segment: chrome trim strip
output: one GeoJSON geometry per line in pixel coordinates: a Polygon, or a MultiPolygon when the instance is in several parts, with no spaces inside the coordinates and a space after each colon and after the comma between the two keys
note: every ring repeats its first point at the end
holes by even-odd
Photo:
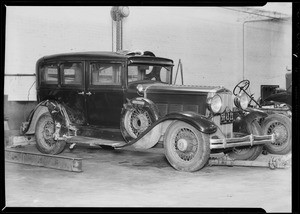
{"type": "Polygon", "coordinates": [[[239,138],[232,138],[214,139],[210,139],[210,149],[221,149],[237,147],[244,146],[250,146],[263,144],[275,142],[275,136],[274,134],[270,135],[262,135],[264,136],[252,135],[252,134],[247,136],[239,138]]]}

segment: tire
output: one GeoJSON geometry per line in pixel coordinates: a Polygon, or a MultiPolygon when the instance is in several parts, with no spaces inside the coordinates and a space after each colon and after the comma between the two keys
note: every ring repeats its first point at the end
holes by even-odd
{"type": "Polygon", "coordinates": [[[274,133],[275,135],[275,142],[273,143],[265,144],[265,147],[268,152],[272,154],[278,154],[283,155],[289,153],[291,150],[292,139],[291,120],[290,118],[284,115],[280,114],[271,114],[264,120],[262,124],[262,128],[263,134],[265,134],[269,135],[274,133]]]}
{"type": "Polygon", "coordinates": [[[124,116],[124,119],[122,119],[124,130],[123,136],[127,136],[131,140],[136,138],[148,128],[154,122],[152,118],[150,113],[144,108],[138,107],[127,110],[124,116]]]}
{"type": "MultiPolygon", "coordinates": [[[[228,154],[230,158],[237,160],[255,160],[262,152],[263,146],[261,145],[256,145],[251,147],[235,148],[228,154]]],[[[246,135],[251,134],[258,135],[262,135],[261,127],[260,126],[257,121],[252,121],[251,123],[247,123],[246,127],[246,133],[243,133],[246,135]]]]}
{"type": "Polygon", "coordinates": [[[176,169],[182,171],[193,172],[203,168],[208,161],[210,154],[210,150],[209,135],[202,133],[192,126],[184,122],[180,121],[176,121],[169,126],[165,134],[164,141],[164,145],[165,155],[170,164],[176,169]]]}
{"type": "Polygon", "coordinates": [[[64,150],[66,143],[65,141],[55,141],[52,136],[54,132],[54,123],[52,118],[49,113],[43,113],[39,118],[37,122],[35,131],[36,143],[37,149],[41,152],[47,154],[58,154],[62,152],[64,150]]]}

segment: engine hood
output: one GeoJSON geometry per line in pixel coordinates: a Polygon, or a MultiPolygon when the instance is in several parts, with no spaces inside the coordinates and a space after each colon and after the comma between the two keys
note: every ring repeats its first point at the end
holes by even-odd
{"type": "Polygon", "coordinates": [[[167,92],[171,94],[205,94],[209,93],[226,92],[231,92],[228,90],[221,86],[207,86],[187,85],[175,85],[162,83],[152,82],[146,82],[142,81],[144,82],[138,82],[134,83],[129,86],[130,89],[136,89],[137,85],[142,85],[143,87],[144,95],[146,98],[148,93],[165,93],[167,92]]]}

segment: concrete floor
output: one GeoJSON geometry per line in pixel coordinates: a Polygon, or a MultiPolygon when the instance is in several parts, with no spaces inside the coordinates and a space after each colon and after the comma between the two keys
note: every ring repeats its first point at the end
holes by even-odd
{"type": "MultiPolygon", "coordinates": [[[[208,166],[201,170],[193,173],[182,172],[174,170],[168,163],[161,148],[155,148],[145,151],[119,150],[111,150],[82,147],[78,147],[71,151],[67,148],[61,155],[83,158],[83,172],[79,173],[5,162],[6,207],[13,207],[243,207],[251,207],[262,208],[267,212],[291,212],[291,168],[271,170],[267,168],[253,167],[208,166]]],[[[261,155],[258,160],[267,160],[271,155],[261,155]]],[[[34,145],[25,147],[30,151],[37,151],[34,145]]]]}

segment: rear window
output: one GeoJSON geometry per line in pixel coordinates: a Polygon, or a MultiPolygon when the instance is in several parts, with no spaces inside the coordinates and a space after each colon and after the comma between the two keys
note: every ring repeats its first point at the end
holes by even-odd
{"type": "Polygon", "coordinates": [[[42,66],[40,70],[41,72],[41,83],[44,84],[58,84],[58,68],[56,64],[47,64],[43,66],[42,66]]]}
{"type": "Polygon", "coordinates": [[[62,80],[62,84],[69,85],[81,85],[83,81],[83,68],[82,63],[78,62],[70,62],[68,63],[63,63],[62,66],[62,76],[63,76],[62,80]]]}

